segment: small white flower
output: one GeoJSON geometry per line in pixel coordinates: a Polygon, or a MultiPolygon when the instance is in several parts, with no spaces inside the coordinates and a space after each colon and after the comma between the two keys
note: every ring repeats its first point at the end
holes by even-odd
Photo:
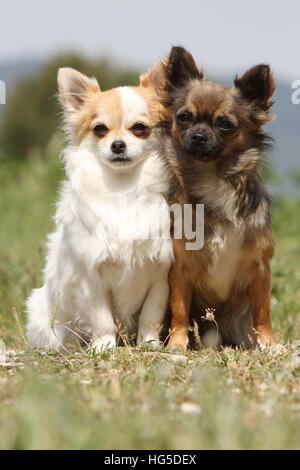
{"type": "Polygon", "coordinates": [[[215,309],[211,308],[207,308],[206,311],[205,319],[210,320],[208,321],[213,321],[215,320],[215,316],[214,315],[215,309]]]}
{"type": "Polygon", "coordinates": [[[180,405],[180,411],[187,414],[194,415],[200,415],[202,410],[201,411],[201,407],[198,404],[190,402],[185,402],[180,405]]]}

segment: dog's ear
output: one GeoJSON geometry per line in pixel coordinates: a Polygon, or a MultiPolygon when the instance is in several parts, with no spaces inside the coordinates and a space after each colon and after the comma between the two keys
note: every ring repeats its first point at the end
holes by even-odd
{"type": "Polygon", "coordinates": [[[251,68],[240,78],[237,76],[234,81],[234,89],[238,91],[242,98],[264,111],[270,109],[273,103],[272,97],[276,86],[274,77],[271,72],[269,65],[261,64],[251,68]]]}
{"type": "Polygon", "coordinates": [[[202,80],[204,76],[203,72],[199,70],[196,64],[192,55],[186,50],[182,47],[178,46],[174,46],[171,50],[166,67],[166,86],[167,92],[185,86],[188,81],[195,79],[202,80]]]}
{"type": "Polygon", "coordinates": [[[165,72],[167,64],[167,59],[164,59],[154,66],[154,67],[144,74],[140,75],[140,86],[147,87],[151,86],[155,88],[156,92],[160,95],[164,92],[166,85],[166,74],[165,72]]]}
{"type": "Polygon", "coordinates": [[[100,92],[100,88],[98,83],[95,78],[90,78],[71,68],[60,68],[58,72],[58,79],[59,93],[60,99],[65,111],[70,112],[78,111],[82,106],[89,95],[100,92]]]}

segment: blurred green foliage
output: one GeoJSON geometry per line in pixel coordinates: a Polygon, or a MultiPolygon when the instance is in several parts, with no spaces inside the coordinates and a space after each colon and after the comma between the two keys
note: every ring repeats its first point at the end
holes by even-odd
{"type": "Polygon", "coordinates": [[[271,164],[270,160],[265,160],[260,171],[260,175],[264,183],[268,183],[274,185],[278,185],[282,182],[283,178],[283,175],[279,175],[274,169],[273,165],[271,164]]]}
{"type": "Polygon", "coordinates": [[[65,54],[53,58],[42,68],[38,76],[21,81],[16,87],[7,101],[6,112],[0,130],[0,138],[1,154],[16,159],[25,159],[32,151],[41,153],[61,124],[59,104],[57,98],[57,72],[60,67],[72,67],[89,76],[95,76],[99,82],[102,90],[124,85],[134,85],[138,83],[138,75],[136,71],[122,70],[111,65],[105,60],[88,60],[74,54],[65,54]]]}
{"type": "Polygon", "coordinates": [[[299,187],[300,185],[300,168],[295,168],[290,171],[289,175],[294,184],[299,187]]]}

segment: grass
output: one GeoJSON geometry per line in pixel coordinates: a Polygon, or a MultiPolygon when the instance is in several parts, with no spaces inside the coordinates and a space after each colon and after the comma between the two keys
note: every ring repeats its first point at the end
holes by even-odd
{"type": "Polygon", "coordinates": [[[121,348],[98,356],[82,351],[69,356],[30,350],[22,338],[20,330],[24,329],[24,301],[31,289],[40,285],[46,233],[51,229],[58,184],[61,173],[60,165],[56,158],[43,159],[36,157],[27,162],[16,165],[8,161],[0,164],[0,333],[6,345],[6,362],[0,365],[0,448],[7,449],[196,449],[300,449],[300,341],[300,268],[299,217],[300,201],[275,201],[274,232],[276,251],[273,261],[272,316],[276,335],[284,345],[275,351],[263,350],[245,351],[229,348],[218,351],[207,350],[191,351],[184,355],[173,355],[144,348],[121,348]],[[20,324],[20,329],[16,321],[16,314],[20,324]]]}

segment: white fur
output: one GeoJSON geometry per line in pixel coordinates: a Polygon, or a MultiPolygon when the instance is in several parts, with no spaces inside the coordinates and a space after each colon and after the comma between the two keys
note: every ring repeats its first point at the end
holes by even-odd
{"type": "Polygon", "coordinates": [[[55,217],[56,229],[49,237],[43,288],[33,290],[27,302],[27,337],[32,346],[60,348],[70,330],[78,331],[78,325],[91,337],[91,346],[101,350],[107,346],[112,347],[116,346],[116,318],[120,320],[122,327],[131,328],[134,314],[138,314],[138,343],[145,341],[159,342],[159,331],[165,311],[168,297],[168,273],[173,255],[171,240],[161,236],[157,239],[134,238],[132,234],[137,233],[141,224],[151,224],[154,218],[166,224],[168,220],[160,220],[161,208],[165,209],[164,214],[168,217],[167,204],[163,195],[168,188],[168,177],[160,160],[155,139],[152,135],[147,139],[139,139],[129,133],[129,120],[134,120],[134,113],[148,113],[146,102],[131,89],[123,88],[119,92],[122,100],[123,118],[119,136],[126,141],[129,156],[135,155],[131,165],[116,168],[108,161],[110,144],[106,137],[104,149],[91,133],[78,145],[72,140],[64,153],[67,178],[62,187],[55,217]],[[112,227],[119,228],[122,223],[128,238],[110,238],[112,227]],[[54,332],[50,326],[58,293],[59,299],[54,332]],[[141,204],[144,208],[142,221],[133,211],[135,204],[141,204]],[[124,218],[124,200],[130,217],[124,218]]]}

